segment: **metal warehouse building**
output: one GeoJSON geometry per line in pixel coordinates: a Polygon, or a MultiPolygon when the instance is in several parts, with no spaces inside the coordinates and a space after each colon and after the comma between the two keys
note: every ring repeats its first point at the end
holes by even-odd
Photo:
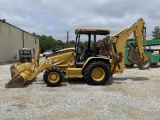
{"type": "Polygon", "coordinates": [[[32,56],[34,56],[37,48],[39,48],[39,39],[35,36],[15,26],[8,23],[4,20],[0,20],[0,63],[5,62],[13,61],[18,60],[19,60],[19,49],[22,48],[31,48],[32,52],[32,56]]]}

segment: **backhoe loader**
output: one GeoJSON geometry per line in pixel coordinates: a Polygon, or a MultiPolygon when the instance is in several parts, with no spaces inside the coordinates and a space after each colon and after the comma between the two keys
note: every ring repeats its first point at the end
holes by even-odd
{"type": "Polygon", "coordinates": [[[46,57],[46,58],[40,65],[38,61],[39,53],[39,48],[37,51],[35,59],[32,60],[32,63],[27,62],[25,63],[13,65],[10,69],[11,71],[12,80],[8,82],[5,86],[7,88],[24,87],[28,83],[32,81],[38,74],[44,71],[43,77],[44,81],[47,85],[52,87],[60,85],[64,78],[80,78],[84,77],[87,83],[93,85],[101,85],[105,84],[109,77],[116,73],[122,73],[124,70],[124,46],[129,36],[133,33],[136,39],[135,40],[138,48],[138,52],[133,51],[135,50],[131,46],[130,56],[131,60],[136,59],[139,66],[143,66],[145,63],[149,62],[149,59],[144,52],[142,43],[145,43],[145,29],[144,25],[145,23],[143,19],[139,18],[136,22],[129,26],[123,29],[117,33],[110,37],[110,45],[112,52],[112,60],[106,55],[101,55],[99,52],[100,47],[96,45],[97,40],[96,38],[100,35],[104,36],[110,34],[110,29],[76,29],[75,31],[76,37],[75,48],[68,48],[60,50],[46,57]],[[84,49],[80,44],[80,39],[84,40],[84,36],[87,36],[88,40],[88,44],[84,49]],[[136,53],[137,58],[134,58],[135,56],[136,53]]]}

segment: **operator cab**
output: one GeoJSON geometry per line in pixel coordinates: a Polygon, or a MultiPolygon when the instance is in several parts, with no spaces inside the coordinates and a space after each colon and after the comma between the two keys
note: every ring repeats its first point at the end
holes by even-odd
{"type": "Polygon", "coordinates": [[[97,42],[97,36],[99,35],[104,36],[110,34],[110,30],[108,29],[77,29],[75,30],[76,38],[75,48],[76,56],[76,66],[80,66],[80,68],[89,57],[97,57],[95,56],[99,55],[99,51],[100,47],[101,46],[97,45],[98,40],[97,42]],[[88,39],[87,42],[87,46],[84,47],[80,45],[80,41],[81,43],[83,38],[84,41],[84,35],[89,37],[86,38],[88,39]]]}

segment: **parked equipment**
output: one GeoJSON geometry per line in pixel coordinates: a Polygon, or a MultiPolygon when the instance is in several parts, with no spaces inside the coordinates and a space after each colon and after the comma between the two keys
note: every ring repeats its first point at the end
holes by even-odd
{"type": "MultiPolygon", "coordinates": [[[[160,62],[160,41],[159,39],[155,39],[153,40],[146,40],[146,44],[144,44],[144,49],[146,54],[149,58],[150,60],[150,64],[147,64],[143,67],[147,68],[148,67],[149,69],[150,65],[155,65],[160,62]]],[[[125,56],[124,57],[124,63],[126,67],[133,67],[133,66],[135,63],[128,60],[129,48],[131,44],[136,50],[136,46],[137,47],[135,40],[133,39],[129,39],[126,43],[124,51],[125,56]]]]}
{"type": "Polygon", "coordinates": [[[136,40],[138,51],[138,53],[132,50],[130,57],[134,57],[134,53],[138,54],[139,60],[139,66],[143,66],[147,62],[149,62],[149,58],[147,56],[144,52],[143,47],[143,41],[145,41],[144,25],[145,21],[141,18],[131,25],[127,27],[110,37],[110,45],[112,52],[113,59],[111,59],[104,55],[99,54],[99,46],[96,45],[97,37],[100,35],[108,35],[111,31],[107,29],[76,29],[75,31],[76,37],[76,41],[75,48],[69,48],[60,50],[47,57],[39,66],[38,60],[39,52],[38,48],[35,59],[32,60],[32,63],[25,63],[11,66],[11,72],[12,80],[7,83],[5,87],[7,88],[20,87],[24,87],[28,83],[32,81],[40,72],[44,71],[43,79],[45,83],[49,86],[58,86],[62,82],[65,77],[72,78],[80,78],[84,77],[88,84],[97,85],[105,84],[108,79],[112,75],[116,73],[122,73],[124,70],[124,49],[125,43],[130,35],[130,34],[134,33],[136,40]],[[88,37],[88,45],[84,48],[80,46],[80,41],[83,35],[88,37]]]}
{"type": "Polygon", "coordinates": [[[32,61],[32,57],[31,50],[30,48],[20,48],[19,51],[19,62],[22,63],[27,62],[31,62],[32,61]]]}

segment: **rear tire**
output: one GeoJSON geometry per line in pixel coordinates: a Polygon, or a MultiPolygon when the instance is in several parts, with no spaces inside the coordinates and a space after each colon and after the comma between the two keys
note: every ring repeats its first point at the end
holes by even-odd
{"type": "Polygon", "coordinates": [[[63,79],[64,79],[64,75],[62,71],[58,68],[57,67],[54,67],[47,69],[44,73],[43,77],[44,81],[48,86],[53,87],[60,85],[63,79]]]}
{"type": "Polygon", "coordinates": [[[88,84],[95,85],[102,85],[106,83],[106,82],[109,78],[109,76],[110,74],[108,65],[103,62],[99,61],[98,62],[96,61],[88,65],[84,72],[84,76],[86,81],[87,81],[88,84]]]}

